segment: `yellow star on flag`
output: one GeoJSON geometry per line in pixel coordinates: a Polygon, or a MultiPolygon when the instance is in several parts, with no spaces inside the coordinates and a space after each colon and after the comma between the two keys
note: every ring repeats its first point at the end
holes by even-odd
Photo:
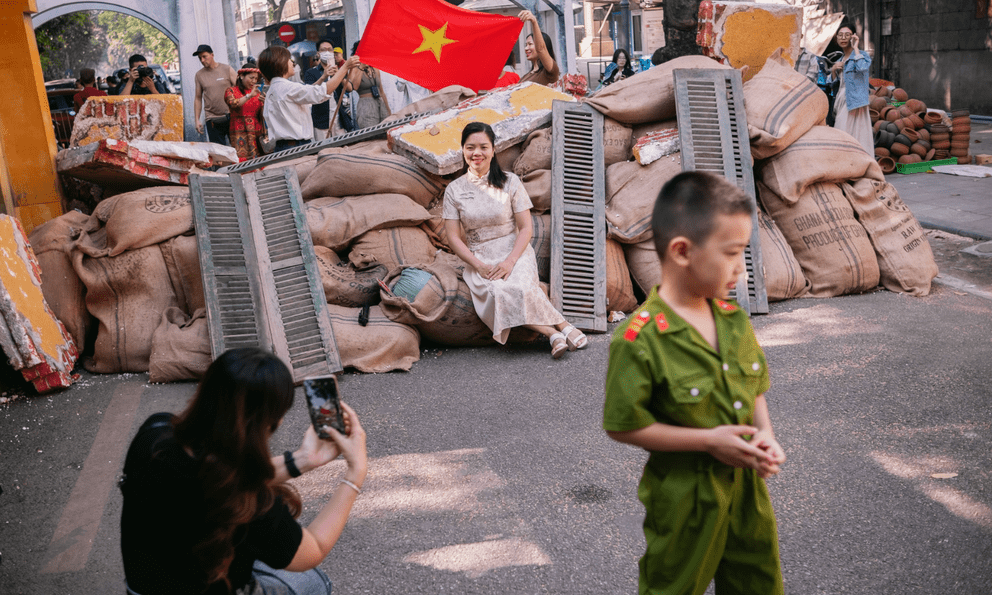
{"type": "Polygon", "coordinates": [[[447,21],[439,30],[432,31],[422,25],[418,25],[423,38],[421,45],[411,53],[415,54],[426,51],[431,51],[439,64],[441,60],[441,51],[444,45],[457,42],[457,40],[448,39],[445,37],[448,24],[447,21]]]}

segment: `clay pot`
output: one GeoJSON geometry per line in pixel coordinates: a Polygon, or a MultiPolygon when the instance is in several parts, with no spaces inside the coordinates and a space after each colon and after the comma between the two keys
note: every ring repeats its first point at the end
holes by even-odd
{"type": "Polygon", "coordinates": [[[949,151],[945,149],[941,149],[937,148],[939,149],[935,149],[934,159],[937,160],[947,159],[949,156],[949,151]]]}
{"type": "Polygon", "coordinates": [[[942,119],[939,113],[935,112],[928,112],[924,117],[924,121],[929,124],[933,125],[942,123],[942,119]]]}
{"type": "Polygon", "coordinates": [[[894,142],[903,144],[907,146],[911,146],[912,142],[908,137],[904,135],[900,133],[901,134],[897,134],[894,142]]]}
{"type": "Polygon", "coordinates": [[[971,163],[972,162],[972,158],[969,154],[969,156],[958,156],[958,164],[961,165],[966,165],[971,163]]]}
{"type": "Polygon", "coordinates": [[[931,161],[934,159],[935,153],[935,149],[931,148],[927,153],[924,158],[923,160],[926,161],[931,161]]]}
{"type": "Polygon", "coordinates": [[[910,144],[917,142],[919,139],[919,137],[915,130],[910,128],[903,128],[900,132],[901,135],[907,138],[910,142],[910,144]]]}
{"type": "Polygon", "coordinates": [[[923,119],[917,114],[913,112],[907,119],[911,121],[914,129],[920,129],[924,127],[925,123],[923,119]]]}
{"type": "Polygon", "coordinates": [[[874,153],[876,158],[890,156],[890,152],[887,148],[883,147],[874,147],[874,153]]]}
{"type": "Polygon", "coordinates": [[[908,107],[905,105],[903,105],[898,108],[899,112],[902,117],[907,117],[913,114],[913,111],[908,107]]]}
{"type": "Polygon", "coordinates": [[[895,102],[903,102],[908,101],[909,97],[907,92],[901,88],[897,88],[892,91],[892,96],[895,102]]]}
{"type": "Polygon", "coordinates": [[[950,141],[950,133],[944,132],[939,132],[935,133],[931,132],[930,137],[931,142],[935,142],[950,141]]]}
{"type": "Polygon", "coordinates": [[[962,141],[952,140],[950,143],[951,150],[956,149],[960,150],[962,149],[967,150],[970,146],[970,141],[962,141]]]}
{"type": "Polygon", "coordinates": [[[918,155],[914,154],[908,154],[903,156],[898,159],[898,163],[907,164],[918,163],[922,161],[922,157],[918,155]]]}
{"type": "Polygon", "coordinates": [[[875,96],[870,98],[869,107],[877,111],[881,111],[885,106],[886,108],[887,103],[884,97],[875,96]]]}
{"type": "Polygon", "coordinates": [[[895,157],[900,157],[908,154],[910,150],[909,145],[899,142],[893,142],[890,148],[891,155],[895,157]]]}
{"type": "Polygon", "coordinates": [[[924,128],[920,128],[917,132],[920,139],[926,141],[930,141],[930,132],[924,128]]]}
{"type": "Polygon", "coordinates": [[[908,99],[906,105],[915,113],[925,112],[927,108],[924,102],[918,99],[908,99]]]}
{"type": "Polygon", "coordinates": [[[936,141],[932,142],[932,147],[939,150],[949,150],[951,147],[950,141],[946,140],[942,141],[936,141]]]}
{"type": "Polygon", "coordinates": [[[893,122],[902,117],[898,109],[897,109],[890,106],[887,111],[883,117],[888,121],[893,122]]]}
{"type": "Polygon", "coordinates": [[[869,108],[869,113],[870,119],[873,124],[878,121],[879,117],[879,114],[877,110],[869,108]]]}
{"type": "Polygon", "coordinates": [[[951,118],[964,117],[970,117],[970,112],[966,109],[961,109],[957,110],[953,110],[949,114],[951,118]]]}
{"type": "MultiPolygon", "coordinates": [[[[878,140],[876,144],[886,148],[890,148],[894,141],[896,135],[886,130],[879,131],[879,136],[878,140]]],[[[948,148],[949,146],[949,140],[948,142],[948,148]]]]}
{"type": "Polygon", "coordinates": [[[922,146],[928,151],[932,148],[931,142],[920,139],[922,140],[916,141],[918,142],[914,144],[918,144],[922,146]]]}
{"type": "Polygon", "coordinates": [[[883,125],[883,129],[893,134],[897,134],[900,132],[900,128],[893,122],[887,122],[883,125]]]}
{"type": "Polygon", "coordinates": [[[954,125],[951,129],[952,135],[957,135],[966,136],[970,135],[971,130],[971,126],[958,125],[954,125]]]}
{"type": "Polygon", "coordinates": [[[886,122],[880,120],[873,123],[873,132],[877,133],[878,132],[882,129],[882,125],[886,122]]]}
{"type": "Polygon", "coordinates": [[[896,168],[896,162],[891,157],[885,156],[877,159],[877,161],[882,170],[884,174],[890,174],[895,172],[896,168]]]}
{"type": "Polygon", "coordinates": [[[923,145],[919,143],[914,143],[910,148],[911,153],[923,157],[927,154],[928,148],[923,145]]]}
{"type": "Polygon", "coordinates": [[[888,87],[882,86],[876,90],[875,94],[880,97],[887,98],[891,96],[892,92],[888,87]]]}
{"type": "Polygon", "coordinates": [[[954,157],[965,157],[969,155],[968,149],[958,149],[952,148],[949,152],[950,155],[954,157]]]}

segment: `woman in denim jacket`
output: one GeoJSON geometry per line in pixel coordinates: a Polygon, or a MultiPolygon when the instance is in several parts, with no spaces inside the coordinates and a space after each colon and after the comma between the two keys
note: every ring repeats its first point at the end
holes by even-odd
{"type": "Polygon", "coordinates": [[[869,155],[874,155],[874,146],[872,132],[872,125],[869,113],[869,71],[871,64],[871,57],[858,49],[859,38],[848,25],[842,24],[836,35],[836,41],[844,53],[844,57],[832,67],[831,74],[834,79],[839,79],[840,85],[834,104],[835,116],[834,127],[846,131],[857,139],[869,155]]]}

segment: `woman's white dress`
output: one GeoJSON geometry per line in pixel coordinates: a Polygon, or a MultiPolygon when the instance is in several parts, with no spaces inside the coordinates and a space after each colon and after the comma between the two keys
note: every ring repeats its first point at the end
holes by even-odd
{"type": "MultiPolygon", "coordinates": [[[[443,219],[460,220],[465,231],[468,247],[476,257],[488,265],[498,265],[511,253],[517,237],[517,230],[514,213],[531,210],[532,203],[518,177],[510,172],[502,190],[488,184],[487,180],[470,172],[447,185],[444,198],[443,219]]],[[[493,338],[501,344],[505,344],[511,328],[526,325],[539,325],[554,326],[564,322],[562,315],[555,309],[539,286],[536,257],[529,242],[507,278],[493,281],[486,279],[470,267],[466,267],[463,277],[471,292],[475,308],[479,316],[493,331],[493,338]]]]}
{"type": "Polygon", "coordinates": [[[846,91],[843,73],[841,73],[839,90],[834,102],[835,114],[835,128],[843,130],[858,140],[868,154],[874,156],[874,145],[872,124],[868,105],[848,111],[846,101],[846,91]]]}

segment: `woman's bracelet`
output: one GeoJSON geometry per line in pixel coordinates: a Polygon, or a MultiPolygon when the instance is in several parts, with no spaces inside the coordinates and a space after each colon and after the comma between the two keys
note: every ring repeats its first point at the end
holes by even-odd
{"type": "Polygon", "coordinates": [[[348,486],[356,491],[359,496],[362,492],[361,488],[360,488],[354,483],[346,479],[342,479],[340,483],[348,486]]]}

